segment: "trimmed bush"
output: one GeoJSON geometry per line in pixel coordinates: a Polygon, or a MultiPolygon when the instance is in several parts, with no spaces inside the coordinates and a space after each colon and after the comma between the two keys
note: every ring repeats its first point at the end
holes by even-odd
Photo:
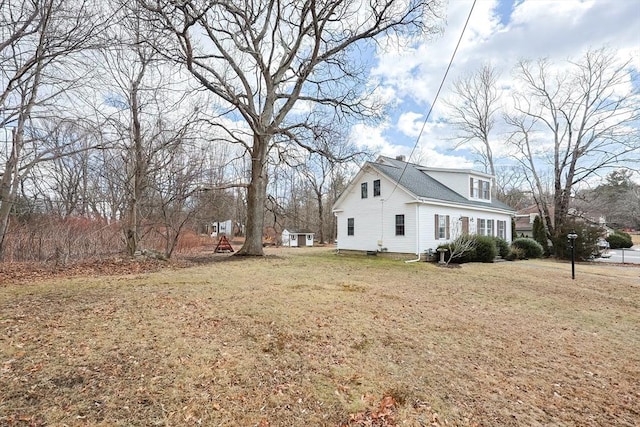
{"type": "Polygon", "coordinates": [[[509,243],[505,240],[499,237],[493,237],[494,241],[497,251],[498,255],[504,259],[506,259],[508,256],[510,252],[510,247],[509,243]]]}
{"type": "Polygon", "coordinates": [[[609,244],[611,249],[629,248],[633,246],[633,243],[630,235],[626,233],[620,231],[616,231],[615,233],[610,235],[606,239],[609,244]]]}
{"type": "Polygon", "coordinates": [[[438,245],[438,248],[450,249],[452,245],[455,249],[455,245],[460,244],[467,246],[468,239],[472,240],[472,246],[456,257],[449,261],[451,254],[449,251],[445,255],[445,260],[451,263],[459,264],[471,262],[483,262],[488,263],[493,262],[498,253],[498,251],[494,237],[473,235],[471,236],[464,236],[464,238],[459,238],[450,243],[438,245]]]}
{"type": "Polygon", "coordinates": [[[524,253],[524,258],[542,258],[544,251],[542,245],[533,239],[529,238],[516,238],[512,243],[512,248],[521,249],[524,253]]]}
{"type": "Polygon", "coordinates": [[[489,236],[475,236],[476,245],[475,248],[476,256],[474,261],[478,262],[489,263],[493,262],[498,253],[495,240],[489,236]]]}

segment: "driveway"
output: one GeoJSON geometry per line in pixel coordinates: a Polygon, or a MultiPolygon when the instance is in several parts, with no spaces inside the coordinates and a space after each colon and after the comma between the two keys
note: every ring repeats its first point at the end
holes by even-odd
{"type": "Polygon", "coordinates": [[[640,246],[636,245],[631,248],[627,249],[613,249],[609,251],[610,257],[608,258],[597,258],[593,261],[598,262],[623,263],[640,264],[640,246]]]}

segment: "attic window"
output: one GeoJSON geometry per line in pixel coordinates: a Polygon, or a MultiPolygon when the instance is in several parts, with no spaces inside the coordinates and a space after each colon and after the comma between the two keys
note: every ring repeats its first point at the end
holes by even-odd
{"type": "Polygon", "coordinates": [[[379,179],[373,181],[373,196],[376,197],[381,195],[381,184],[379,179]]]}
{"type": "Polygon", "coordinates": [[[361,184],[361,198],[364,199],[368,197],[368,184],[369,183],[365,182],[361,184]]]}

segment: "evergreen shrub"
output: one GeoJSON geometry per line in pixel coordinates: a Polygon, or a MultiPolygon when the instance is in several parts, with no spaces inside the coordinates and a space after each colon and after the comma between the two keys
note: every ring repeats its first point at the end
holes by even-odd
{"type": "Polygon", "coordinates": [[[516,248],[521,249],[524,253],[524,258],[542,258],[544,251],[542,245],[535,240],[531,238],[516,238],[512,243],[512,248],[516,248]]]}
{"type": "Polygon", "coordinates": [[[494,237],[494,242],[499,256],[505,259],[508,257],[510,250],[510,246],[508,242],[506,240],[499,237],[494,237]]]}
{"type": "Polygon", "coordinates": [[[632,238],[629,234],[620,231],[616,231],[605,239],[608,241],[611,249],[629,248],[633,246],[632,238]]]}
{"type": "Polygon", "coordinates": [[[494,238],[489,236],[475,236],[476,245],[475,246],[475,251],[476,253],[474,261],[479,262],[488,263],[492,263],[497,256],[498,252],[494,238]]]}

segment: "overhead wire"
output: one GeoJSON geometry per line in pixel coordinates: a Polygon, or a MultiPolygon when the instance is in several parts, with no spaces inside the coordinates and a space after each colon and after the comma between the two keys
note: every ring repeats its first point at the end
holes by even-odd
{"type": "MultiPolygon", "coordinates": [[[[412,149],[409,156],[408,161],[410,161],[417,147],[435,105],[438,99],[454,60],[469,22],[473,12],[477,0],[473,0],[473,1],[464,25],[454,50],[450,59],[435,96],[431,104],[412,149]]],[[[398,185],[402,179],[406,171],[409,162],[406,162],[399,178],[396,182],[394,187],[389,197],[394,193],[398,185]]]]}

